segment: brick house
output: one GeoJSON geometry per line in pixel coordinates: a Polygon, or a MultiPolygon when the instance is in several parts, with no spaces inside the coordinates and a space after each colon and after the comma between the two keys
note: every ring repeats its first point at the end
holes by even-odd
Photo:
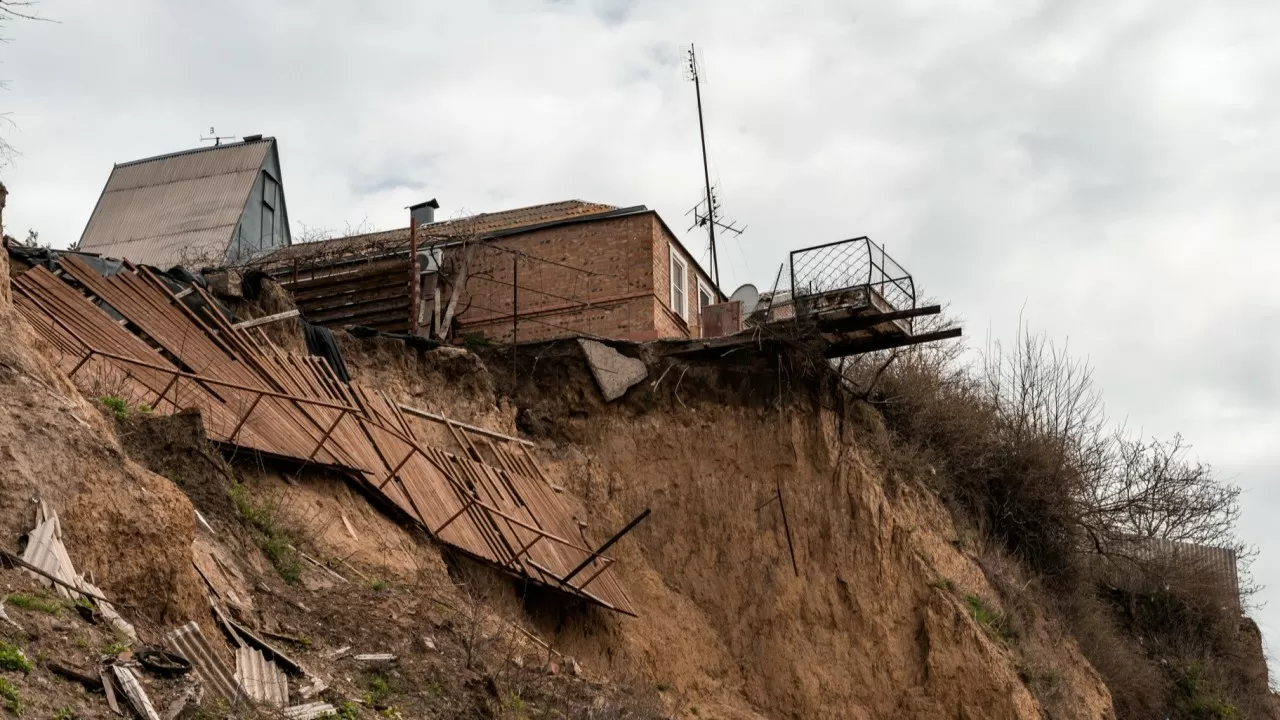
{"type": "Polygon", "coordinates": [[[295,245],[281,249],[256,264],[292,292],[304,316],[313,322],[334,327],[364,325],[388,332],[410,332],[417,312],[418,335],[430,335],[437,315],[444,315],[452,300],[456,315],[451,335],[483,337],[494,342],[533,341],[581,335],[620,339],[695,338],[702,335],[701,308],[726,300],[700,265],[656,212],[644,206],[621,208],[573,200],[434,222],[435,201],[411,208],[416,226],[412,238],[408,228],[295,245]],[[416,271],[410,245],[419,247],[416,271]]]}

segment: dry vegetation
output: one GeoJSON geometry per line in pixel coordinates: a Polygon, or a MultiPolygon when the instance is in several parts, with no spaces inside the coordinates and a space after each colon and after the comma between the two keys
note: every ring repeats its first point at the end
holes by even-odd
{"type": "MultiPolygon", "coordinates": [[[[1253,552],[1234,537],[1239,489],[1215,477],[1209,467],[1193,460],[1180,436],[1168,441],[1136,437],[1108,422],[1088,366],[1046,339],[1023,330],[1013,347],[991,346],[975,360],[963,356],[962,347],[927,347],[890,356],[866,357],[844,368],[845,379],[880,410],[899,451],[947,502],[960,524],[969,526],[986,544],[984,568],[1004,597],[1013,634],[1035,606],[1047,606],[1108,683],[1119,718],[1208,718],[1265,717],[1271,700],[1258,650],[1256,628],[1241,613],[1237,599],[1211,569],[1199,564],[1148,558],[1132,551],[1146,538],[1234,549],[1241,561],[1241,604],[1253,593],[1246,569],[1253,552]]],[[[1050,714],[1055,706],[1053,672],[1043,673],[1036,648],[1021,648],[1024,678],[1050,714]]]]}

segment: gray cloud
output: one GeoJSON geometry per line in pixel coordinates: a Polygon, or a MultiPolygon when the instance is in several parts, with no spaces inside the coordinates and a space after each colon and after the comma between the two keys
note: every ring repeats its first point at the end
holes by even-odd
{"type": "MultiPolygon", "coordinates": [[[[925,288],[965,317],[971,342],[1011,335],[1020,316],[1092,359],[1113,413],[1152,433],[1185,432],[1200,452],[1248,489],[1242,533],[1262,547],[1258,576],[1280,589],[1280,541],[1270,529],[1280,496],[1275,488],[1279,348],[1267,333],[1280,315],[1280,285],[1273,280],[1280,215],[1273,196],[1280,179],[1280,108],[1273,89],[1280,84],[1280,5],[1246,0],[932,3],[569,0],[536,4],[506,0],[466,3],[224,2],[217,7],[146,0],[123,4],[44,0],[40,9],[61,22],[12,24],[0,67],[10,86],[0,97],[18,128],[4,134],[24,154],[1,172],[12,193],[7,214],[11,235],[32,227],[57,245],[77,239],[113,163],[196,145],[200,132],[273,134],[280,139],[291,221],[313,227],[402,225],[405,205],[437,196],[444,216],[571,198],[656,207],[677,232],[702,190],[692,86],[682,78],[683,45],[695,39],[703,56],[709,147],[726,214],[749,226],[748,234],[723,244],[724,283],[768,286],[790,249],[866,233],[884,244],[925,288]]],[[[1280,604],[1261,614],[1271,643],[1280,643],[1280,604]]]]}

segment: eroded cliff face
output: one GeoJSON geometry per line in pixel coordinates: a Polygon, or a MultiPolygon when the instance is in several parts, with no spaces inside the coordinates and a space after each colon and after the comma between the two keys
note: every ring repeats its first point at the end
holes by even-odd
{"type": "MultiPolygon", "coordinates": [[[[654,512],[622,555],[623,563],[641,569],[631,587],[643,617],[623,623],[614,640],[695,705],[706,701],[724,716],[813,718],[945,717],[1040,718],[1038,703],[1019,676],[1018,658],[992,620],[1002,613],[1000,600],[938,500],[909,477],[888,478],[851,425],[842,430],[832,412],[795,407],[780,411],[701,404],[638,415],[604,409],[568,424],[576,443],[556,453],[548,470],[615,524],[649,506],[654,512]]],[[[1063,691],[1075,700],[1074,718],[1110,718],[1109,693],[1069,641],[1058,648],[1063,691]]],[[[590,651],[593,639],[586,628],[561,634],[564,641],[590,651]]],[[[594,654],[607,663],[610,646],[602,644],[594,654]]]]}
{"type": "Polygon", "coordinates": [[[618,403],[602,402],[580,357],[539,358],[540,369],[530,369],[515,399],[476,401],[474,390],[486,392],[509,371],[489,371],[452,351],[387,362],[386,351],[369,342],[352,351],[357,379],[390,389],[403,401],[514,433],[518,425],[540,438],[540,463],[552,482],[585,500],[593,538],[603,539],[647,507],[653,514],[614,549],[641,617],[625,618],[595,611],[571,615],[543,606],[532,610],[537,627],[588,668],[661,686],[672,714],[682,717],[759,718],[868,718],[901,717],[1039,718],[1044,708],[1028,685],[1052,675],[1054,717],[1113,718],[1108,690],[1071,641],[1043,617],[1013,631],[1004,623],[1001,600],[977,559],[982,549],[958,533],[948,512],[918,478],[885,469],[883,432],[869,413],[859,420],[802,401],[783,405],[741,402],[743,387],[727,383],[720,396],[713,376],[686,380],[678,400],[671,394],[674,377],[655,388],[647,382],[618,403]],[[1039,650],[1033,670],[1013,643],[1034,644],[1039,650]],[[463,403],[453,396],[464,386],[472,391],[463,403]]]}

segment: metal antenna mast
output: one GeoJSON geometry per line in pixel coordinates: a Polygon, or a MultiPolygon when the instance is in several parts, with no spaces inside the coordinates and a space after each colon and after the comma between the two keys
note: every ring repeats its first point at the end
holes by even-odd
{"type": "Polygon", "coordinates": [[[222,139],[234,139],[235,136],[217,136],[214,127],[210,126],[210,137],[201,136],[199,141],[203,142],[213,140],[216,146],[220,146],[222,139]]]}
{"type": "Polygon", "coordinates": [[[685,215],[692,213],[694,217],[694,225],[690,228],[702,225],[707,228],[711,261],[712,280],[718,288],[720,284],[715,232],[717,226],[740,236],[744,229],[735,228],[733,223],[725,224],[718,219],[718,201],[710,181],[700,87],[700,79],[695,48],[691,43],[688,53],[688,71],[691,79],[695,85],[705,188],[705,199],[700,202],[685,215]],[[704,202],[706,206],[705,213],[699,212],[704,202]]]}

